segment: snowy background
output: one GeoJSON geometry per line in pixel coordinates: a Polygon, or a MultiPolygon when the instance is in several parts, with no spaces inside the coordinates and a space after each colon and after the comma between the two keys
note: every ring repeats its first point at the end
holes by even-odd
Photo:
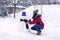
{"type": "MultiPolygon", "coordinates": [[[[12,17],[1,18],[0,16],[0,40],[60,40],[60,5],[42,5],[42,19],[45,25],[45,27],[42,31],[42,34],[38,36],[36,35],[34,35],[28,32],[27,31],[25,28],[25,23],[24,22],[20,22],[20,18],[22,18],[22,16],[21,16],[23,11],[25,11],[27,15],[25,18],[30,19],[32,16],[33,10],[38,9],[39,9],[39,12],[37,13],[41,14],[41,6],[40,5],[36,5],[38,6],[34,8],[34,6],[32,6],[18,13],[16,13],[16,18],[13,18],[13,14],[11,14],[12,17]]],[[[30,24],[30,26],[31,26],[31,25],[30,24]]]]}

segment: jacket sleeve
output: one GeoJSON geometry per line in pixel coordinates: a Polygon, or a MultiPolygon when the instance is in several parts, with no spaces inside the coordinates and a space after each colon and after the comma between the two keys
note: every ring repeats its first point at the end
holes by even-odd
{"type": "Polygon", "coordinates": [[[35,23],[34,19],[32,22],[31,19],[29,19],[28,22],[30,24],[34,24],[35,23]]]}
{"type": "Polygon", "coordinates": [[[34,24],[38,22],[38,18],[35,19],[33,19],[32,22],[30,18],[29,22],[28,20],[29,24],[34,24]]]}
{"type": "Polygon", "coordinates": [[[32,21],[30,20],[32,19],[28,20],[29,25],[30,24],[34,24],[39,22],[41,26],[42,25],[44,28],[44,24],[40,17],[37,18],[32,21]]]}

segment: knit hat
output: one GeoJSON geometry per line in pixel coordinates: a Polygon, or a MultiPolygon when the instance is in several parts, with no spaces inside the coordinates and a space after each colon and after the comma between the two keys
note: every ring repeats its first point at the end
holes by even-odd
{"type": "Polygon", "coordinates": [[[37,10],[32,11],[35,13],[39,12],[38,11],[38,8],[37,10]]]}

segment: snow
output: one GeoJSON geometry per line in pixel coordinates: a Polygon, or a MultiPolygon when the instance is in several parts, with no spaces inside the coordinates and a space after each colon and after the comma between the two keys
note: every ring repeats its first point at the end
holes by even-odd
{"type": "MultiPolygon", "coordinates": [[[[12,17],[0,18],[0,40],[60,40],[59,36],[60,38],[60,14],[59,16],[60,12],[59,9],[60,11],[60,5],[42,5],[42,11],[43,9],[42,14],[42,19],[45,25],[45,27],[42,31],[42,34],[38,36],[39,35],[34,35],[28,32],[25,28],[25,23],[24,22],[20,22],[20,18],[24,18],[22,16],[21,16],[23,11],[25,11],[27,14],[26,18],[25,16],[26,19],[30,19],[32,16],[33,10],[38,9],[39,9],[39,15],[41,12],[40,8],[41,10],[41,6],[39,5],[38,4],[36,8],[33,7],[35,6],[32,6],[18,13],[16,13],[16,18],[13,18],[13,14],[11,15],[12,17]]],[[[30,26],[32,26],[31,24],[30,26]]]]}

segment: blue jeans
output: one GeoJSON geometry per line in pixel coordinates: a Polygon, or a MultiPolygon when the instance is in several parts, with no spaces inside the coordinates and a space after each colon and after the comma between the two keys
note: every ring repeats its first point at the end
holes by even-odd
{"type": "Polygon", "coordinates": [[[32,30],[41,31],[41,29],[45,28],[39,24],[36,24],[31,28],[32,30]]]}

